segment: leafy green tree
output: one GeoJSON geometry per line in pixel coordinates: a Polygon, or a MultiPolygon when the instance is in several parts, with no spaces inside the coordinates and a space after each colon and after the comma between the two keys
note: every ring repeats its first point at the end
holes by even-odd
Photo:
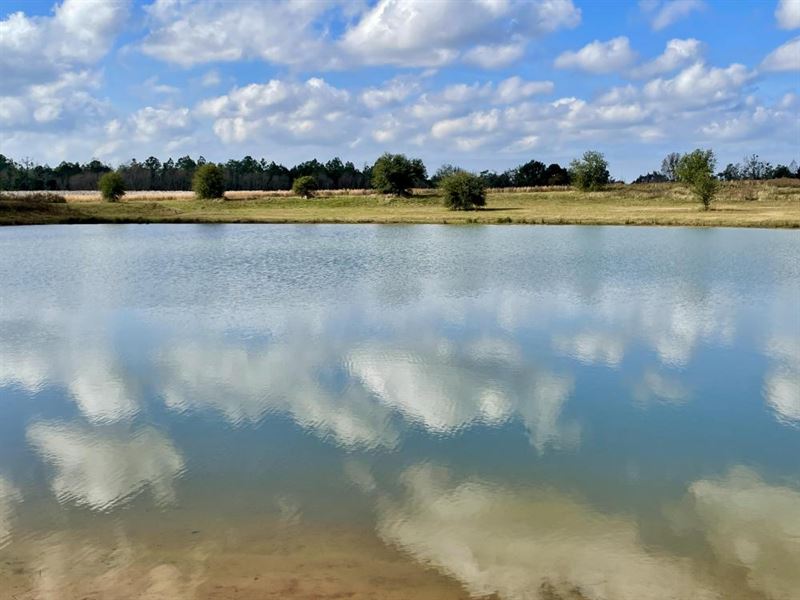
{"type": "Polygon", "coordinates": [[[458,170],[445,176],[439,181],[438,186],[444,193],[444,205],[453,210],[469,210],[484,206],[486,202],[486,187],[482,178],[477,175],[462,170],[458,170]]]}
{"type": "Polygon", "coordinates": [[[722,172],[720,172],[717,176],[726,181],[735,181],[741,179],[741,174],[739,171],[739,167],[733,163],[729,163],[722,172]]]}
{"type": "Polygon", "coordinates": [[[225,177],[223,169],[214,163],[205,162],[196,169],[192,182],[193,191],[198,199],[211,199],[224,198],[225,186],[225,177]]]}
{"type": "Polygon", "coordinates": [[[532,160],[519,166],[514,170],[513,179],[513,185],[517,187],[525,187],[546,185],[546,167],[544,163],[536,160],[532,160]]]}
{"type": "Polygon", "coordinates": [[[420,159],[409,159],[405,155],[386,153],[379,157],[372,168],[372,184],[375,189],[384,194],[394,194],[402,196],[409,196],[413,187],[418,184],[424,183],[427,177],[427,173],[424,165],[420,159]]]}
{"type": "Polygon", "coordinates": [[[608,164],[603,154],[596,151],[586,151],[583,155],[581,159],[574,159],[570,164],[570,175],[573,184],[583,191],[596,191],[601,189],[609,182],[610,176],[608,169],[608,164]]]}
{"type": "Polygon", "coordinates": [[[293,193],[304,198],[309,198],[314,196],[314,192],[317,188],[317,183],[314,177],[309,175],[305,175],[295,179],[292,185],[292,189],[293,193]]]}
{"type": "Polygon", "coordinates": [[[570,185],[570,178],[569,171],[556,163],[552,163],[547,168],[545,172],[545,185],[570,185]]]}
{"type": "Polygon", "coordinates": [[[709,209],[714,196],[718,190],[719,182],[713,175],[716,164],[716,160],[713,150],[697,149],[682,156],[675,171],[679,181],[688,185],[696,196],[702,203],[705,210],[709,209]]]}
{"type": "Polygon", "coordinates": [[[118,202],[125,193],[125,183],[121,174],[115,170],[104,174],[99,178],[98,185],[102,198],[109,202],[118,202]]]}
{"type": "Polygon", "coordinates": [[[462,169],[451,164],[444,164],[439,167],[431,178],[431,182],[433,185],[438,187],[440,182],[445,178],[449,176],[462,171],[462,169]]]}

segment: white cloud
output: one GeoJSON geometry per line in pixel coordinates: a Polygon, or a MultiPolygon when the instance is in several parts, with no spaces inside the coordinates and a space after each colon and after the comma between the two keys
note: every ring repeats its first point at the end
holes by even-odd
{"type": "Polygon", "coordinates": [[[775,12],[775,17],[780,28],[785,29],[793,29],[800,28],[800,0],[779,0],[775,12]]]}
{"type": "Polygon", "coordinates": [[[690,38],[688,39],[673,39],[667,42],[666,48],[662,54],[651,61],[637,67],[632,70],[632,76],[646,78],[660,75],[671,72],[690,63],[694,63],[700,59],[702,52],[702,43],[695,39],[690,38]]]}
{"type": "Polygon", "coordinates": [[[686,17],[694,12],[704,9],[706,5],[703,0],[644,0],[639,2],[644,12],[649,14],[651,27],[655,30],[661,30],[686,17]]]}
{"type": "Polygon", "coordinates": [[[554,86],[553,82],[549,81],[526,81],[517,76],[513,76],[500,82],[497,87],[494,97],[494,102],[500,104],[511,104],[538,94],[545,94],[552,93],[554,86]]]}
{"type": "Polygon", "coordinates": [[[212,69],[204,74],[201,80],[201,84],[205,87],[214,87],[220,84],[222,80],[221,76],[218,70],[212,69]]]}
{"type": "Polygon", "coordinates": [[[197,114],[214,117],[213,131],[224,143],[237,143],[258,137],[268,130],[272,136],[277,135],[285,139],[318,143],[340,142],[345,131],[352,131],[353,120],[358,116],[352,109],[349,92],[332,86],[318,78],[312,78],[303,83],[298,83],[272,80],[264,84],[251,84],[242,88],[235,88],[227,94],[201,102],[196,109],[197,114]]]}
{"type": "Polygon", "coordinates": [[[150,30],[141,44],[142,51],[149,56],[185,67],[211,62],[227,62],[253,58],[286,65],[315,63],[319,68],[329,57],[328,67],[333,65],[332,57],[324,51],[326,41],[323,35],[312,33],[312,25],[325,16],[332,6],[330,2],[296,2],[285,0],[271,2],[267,8],[262,2],[247,0],[233,3],[216,0],[201,2],[191,1],[157,0],[145,8],[148,14],[150,30]]]}
{"type": "Polygon", "coordinates": [[[636,55],[630,47],[628,37],[620,36],[605,42],[597,40],[588,44],[578,51],[566,51],[557,57],[554,64],[557,68],[566,69],[576,69],[597,74],[614,72],[627,68],[635,59],[636,55]]]}
{"type": "Polygon", "coordinates": [[[185,107],[176,108],[147,106],[135,112],[130,119],[132,126],[132,133],[138,140],[149,141],[167,133],[172,133],[186,131],[190,128],[192,122],[189,109],[185,107]]]}
{"type": "Polygon", "coordinates": [[[472,2],[468,5],[459,0],[443,0],[435,2],[416,0],[380,0],[377,5],[368,10],[355,25],[346,31],[341,42],[342,48],[359,62],[370,64],[391,64],[401,66],[440,66],[454,61],[463,50],[465,60],[489,68],[507,64],[521,56],[525,40],[565,27],[574,27],[580,21],[580,11],[573,6],[571,0],[538,0],[532,3],[513,0],[502,2],[472,2]],[[511,45],[506,42],[510,34],[515,40],[511,45]]]}
{"type": "Polygon", "coordinates": [[[644,95],[652,101],[687,108],[703,106],[736,98],[740,89],[753,78],[754,74],[741,64],[733,64],[726,68],[707,67],[704,63],[698,62],[686,68],[671,79],[658,78],[647,83],[643,89],[644,95]]]}
{"type": "Polygon", "coordinates": [[[770,53],[763,61],[761,65],[761,69],[767,71],[800,71],[800,37],[796,37],[780,46],[770,53]]]}
{"type": "Polygon", "coordinates": [[[407,98],[419,89],[419,84],[412,79],[401,77],[396,77],[379,88],[370,88],[361,93],[360,98],[362,102],[370,109],[377,109],[389,105],[393,105],[401,102],[407,98]]]}
{"type": "Polygon", "coordinates": [[[482,45],[473,47],[464,54],[464,62],[476,65],[485,69],[494,69],[507,66],[521,58],[524,54],[525,50],[525,42],[510,43],[512,44],[482,45]]]}
{"type": "Polygon", "coordinates": [[[485,68],[504,66],[521,57],[529,40],[564,27],[573,27],[580,21],[580,11],[568,0],[508,0],[501,2],[472,1],[466,9],[464,1],[381,0],[376,5],[356,8],[343,1],[313,2],[282,1],[270,3],[268,11],[260,1],[248,0],[232,3],[214,0],[204,2],[157,0],[147,9],[151,29],[140,47],[150,56],[186,67],[207,62],[225,62],[253,58],[284,65],[311,66],[316,70],[366,64],[388,64],[400,66],[438,66],[452,62],[463,54],[464,60],[485,68]],[[330,22],[338,18],[353,22],[338,39],[330,35],[330,22]]]}
{"type": "Polygon", "coordinates": [[[129,3],[125,1],[83,0],[66,0],[56,7],[53,16],[29,17],[21,12],[12,13],[4,20],[0,21],[0,70],[3,74],[4,86],[12,90],[24,85],[55,79],[64,72],[75,68],[94,64],[107,53],[126,18],[129,3]]]}

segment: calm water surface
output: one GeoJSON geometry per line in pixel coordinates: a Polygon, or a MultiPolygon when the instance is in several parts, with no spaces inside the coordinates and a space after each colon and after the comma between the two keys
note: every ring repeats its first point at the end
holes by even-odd
{"type": "Polygon", "coordinates": [[[800,599],[800,234],[793,231],[551,227],[139,225],[0,228],[0,598],[26,599],[338,598],[663,599],[800,599]]]}

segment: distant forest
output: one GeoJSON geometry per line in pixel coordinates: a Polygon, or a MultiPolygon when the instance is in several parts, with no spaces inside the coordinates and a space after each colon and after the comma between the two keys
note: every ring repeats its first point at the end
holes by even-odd
{"type": "MultiPolygon", "coordinates": [[[[315,159],[290,167],[271,161],[246,156],[240,160],[233,159],[218,164],[224,169],[227,190],[289,190],[296,178],[308,175],[315,177],[319,189],[366,189],[371,187],[371,164],[360,168],[337,157],[323,163],[315,159]]],[[[101,175],[115,169],[99,160],[93,160],[83,164],[65,161],[54,167],[36,164],[29,160],[18,162],[0,154],[0,190],[95,190],[101,175]]],[[[189,156],[162,161],[152,156],[141,162],[135,159],[123,164],[116,169],[122,176],[127,190],[157,190],[166,191],[191,190],[192,175],[197,167],[207,162],[202,156],[195,160],[189,156]]],[[[477,173],[487,186],[492,188],[570,185],[570,170],[555,163],[547,165],[537,160],[531,160],[514,168],[501,172],[485,170],[477,173]]],[[[800,171],[794,161],[788,166],[783,165],[773,166],[753,155],[738,164],[730,164],[716,176],[722,180],[765,179],[784,177],[800,178],[800,171]]],[[[662,169],[639,177],[633,183],[667,182],[675,180],[673,164],[681,155],[669,154],[662,163],[662,169]]],[[[443,177],[457,168],[445,164],[430,177],[426,176],[415,183],[417,188],[433,186],[443,177]]]]}

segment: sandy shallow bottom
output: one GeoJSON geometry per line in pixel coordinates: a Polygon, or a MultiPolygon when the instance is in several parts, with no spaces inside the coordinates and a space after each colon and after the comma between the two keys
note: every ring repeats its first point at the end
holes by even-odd
{"type": "Polygon", "coordinates": [[[277,523],[261,523],[248,526],[212,525],[199,530],[173,529],[128,531],[112,526],[101,530],[87,529],[33,536],[0,550],[0,598],[12,600],[229,599],[296,598],[457,599],[470,597],[457,583],[432,569],[418,564],[400,552],[387,546],[367,531],[277,523]]]}

